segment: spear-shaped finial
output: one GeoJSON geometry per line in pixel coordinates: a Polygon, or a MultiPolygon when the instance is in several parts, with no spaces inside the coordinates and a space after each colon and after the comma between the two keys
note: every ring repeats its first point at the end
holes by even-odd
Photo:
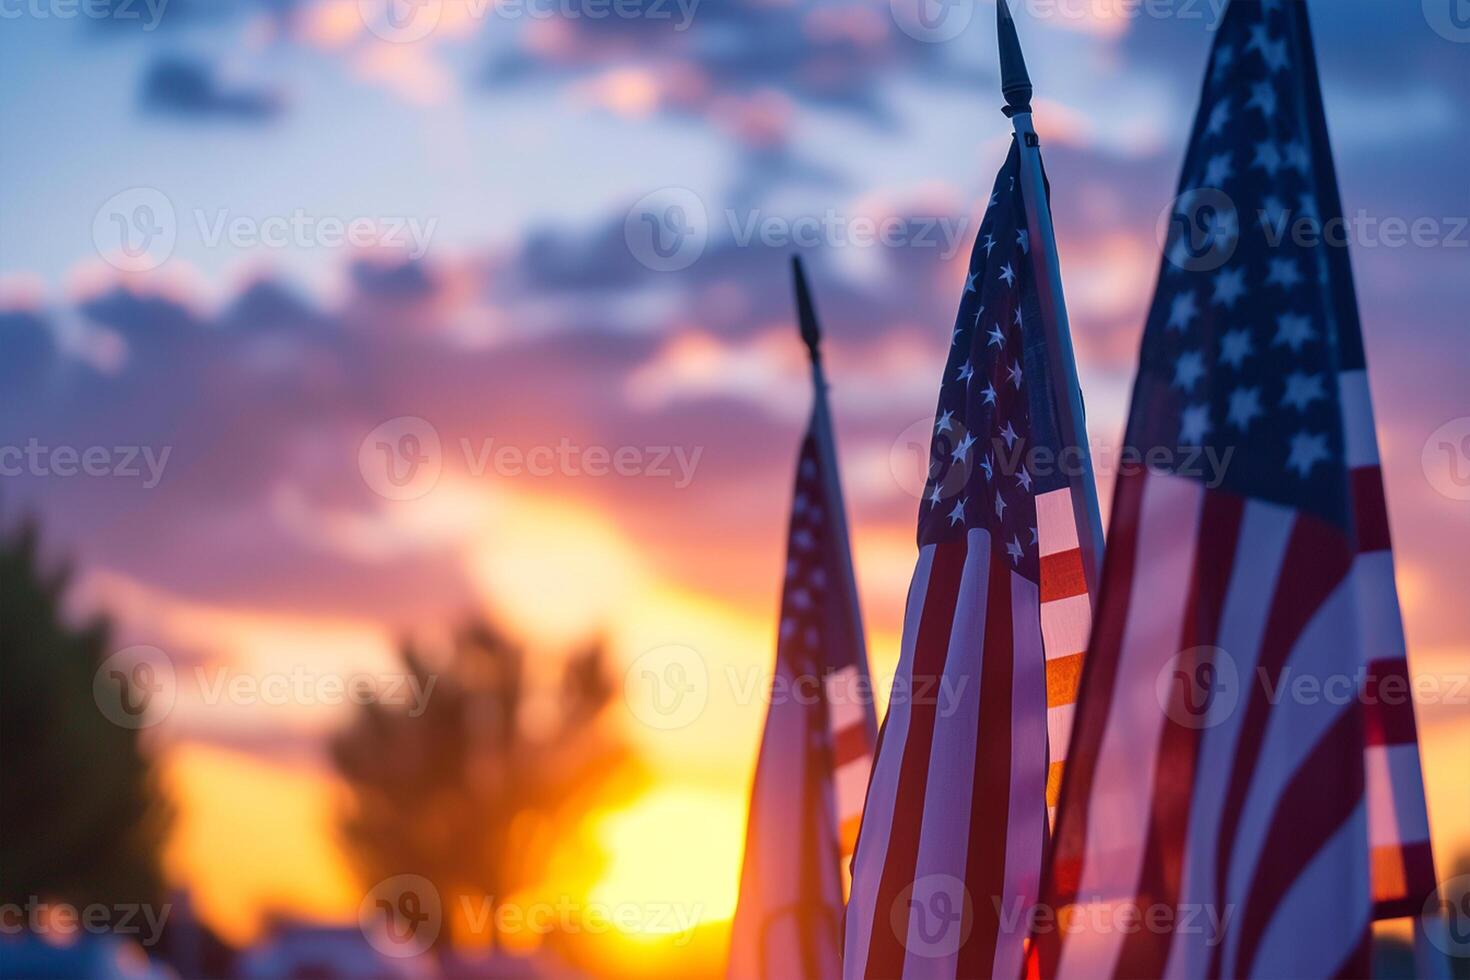
{"type": "Polygon", "coordinates": [[[814,307],[811,298],[802,262],[799,255],[792,255],[792,268],[798,311],[800,333],[809,350],[813,364],[820,363],[820,352],[819,347],[821,335],[814,307]]]}
{"type": "Polygon", "coordinates": [[[1007,104],[1003,111],[1013,124],[1019,156],[1019,185],[1013,188],[1021,194],[1030,236],[1030,257],[1036,277],[1041,322],[1054,381],[1059,432],[1064,446],[1077,453],[1078,466],[1069,473],[1084,574],[1090,602],[1096,602],[1104,543],[1080,389],[1066,311],[1046,183],[1041,161],[1039,140],[1033,125],[1031,99],[1033,91],[1007,0],[996,0],[1001,87],[1007,104]]]}
{"type": "Polygon", "coordinates": [[[1007,103],[1004,112],[1008,118],[1020,113],[1029,113],[1031,109],[1030,102],[1033,89],[1021,50],[1014,22],[1006,0],[997,0],[997,22],[1002,91],[1007,103]]]}

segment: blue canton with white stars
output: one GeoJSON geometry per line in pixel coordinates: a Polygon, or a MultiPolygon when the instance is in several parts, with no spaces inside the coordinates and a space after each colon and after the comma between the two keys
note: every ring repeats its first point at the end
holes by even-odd
{"type": "Polygon", "coordinates": [[[955,539],[978,527],[991,533],[992,553],[1030,581],[1040,580],[1035,495],[1068,485],[1060,460],[1058,430],[1052,405],[1045,346],[1020,183],[1020,154],[1015,142],[1000,172],[971,257],[940,392],[930,456],[929,477],[918,519],[919,546],[955,539]]]}
{"type": "Polygon", "coordinates": [[[1311,511],[1342,525],[1347,521],[1346,478],[1337,373],[1346,365],[1339,333],[1351,332],[1347,362],[1356,339],[1356,322],[1338,327],[1342,307],[1352,308],[1351,285],[1342,244],[1325,244],[1323,218],[1341,214],[1321,120],[1320,94],[1306,26],[1294,3],[1269,0],[1234,0],[1218,33],[1171,223],[1159,284],[1145,334],[1127,442],[1138,453],[1167,449],[1172,471],[1208,480],[1217,470],[1201,464],[1190,449],[1207,448],[1224,463],[1222,489],[1311,511]]]}
{"type": "Polygon", "coordinates": [[[857,652],[861,647],[851,632],[852,617],[843,586],[845,556],[837,546],[833,528],[832,500],[825,483],[817,432],[809,432],[801,445],[789,528],[786,572],[784,582],[779,630],[778,655],[794,677],[823,676],[840,668],[858,665],[857,652]]]}

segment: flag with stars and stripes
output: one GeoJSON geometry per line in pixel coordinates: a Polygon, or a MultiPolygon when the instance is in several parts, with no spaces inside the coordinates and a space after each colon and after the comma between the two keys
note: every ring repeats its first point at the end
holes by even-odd
{"type": "Polygon", "coordinates": [[[1171,462],[1118,478],[1097,616],[1056,827],[1045,904],[1065,926],[1035,927],[1031,974],[1050,977],[1367,976],[1372,919],[1421,913],[1435,881],[1364,351],[1347,249],[1330,231],[1342,221],[1305,3],[1234,0],[1219,28],[1182,177],[1174,224],[1143,343],[1125,446],[1143,456],[1156,449],[1171,462]],[[1128,918],[1164,926],[1122,929],[1128,918]]]}
{"type": "Polygon", "coordinates": [[[836,456],[817,345],[815,317],[799,263],[794,263],[803,331],[812,349],[815,401],[809,428],[801,445],[790,522],[771,699],[751,796],[745,853],[728,970],[732,978],[836,977],[840,974],[841,926],[848,874],[877,732],[869,672],[835,460],[836,456]]]}
{"type": "Polygon", "coordinates": [[[855,857],[845,940],[845,976],[874,978],[1016,976],[1021,971],[1028,910],[1036,899],[1047,829],[1049,775],[1064,757],[1090,616],[1069,478],[1076,465],[1061,442],[1038,290],[1039,265],[1031,244],[1022,192],[1020,151],[1014,143],[999,176],[972,255],[941,386],[931,446],[929,478],[918,518],[919,557],[908,596],[900,659],[874,765],[855,857]]]}

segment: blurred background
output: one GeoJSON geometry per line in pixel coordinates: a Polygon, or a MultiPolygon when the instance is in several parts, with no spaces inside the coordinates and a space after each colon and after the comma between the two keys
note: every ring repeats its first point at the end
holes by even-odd
{"type": "MultiPolygon", "coordinates": [[[[926,440],[966,260],[1011,129],[1000,111],[992,2],[981,0],[0,0],[0,697],[3,764],[0,940],[11,970],[207,976],[718,975],[735,904],[749,783],[766,706],[795,454],[811,393],[789,292],[787,256],[805,257],[820,310],[880,714],[897,654],[926,440]]],[[[1463,600],[1470,492],[1470,356],[1464,325],[1470,257],[1470,28],[1456,0],[1310,2],[1359,286],[1418,705],[1432,827],[1442,876],[1470,853],[1470,608],[1463,600]]],[[[1221,0],[1024,0],[1014,5],[1034,82],[1078,358],[1106,512],[1141,330],[1159,264],[1157,226],[1172,197],[1221,0]]]]}

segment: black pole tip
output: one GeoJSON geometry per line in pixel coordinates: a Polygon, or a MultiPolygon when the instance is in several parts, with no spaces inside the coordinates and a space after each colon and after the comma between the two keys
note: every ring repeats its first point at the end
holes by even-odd
{"type": "Polygon", "coordinates": [[[807,347],[814,363],[820,359],[819,347],[821,336],[802,261],[799,255],[792,255],[792,270],[798,310],[798,323],[801,336],[807,347]]]}
{"type": "Polygon", "coordinates": [[[1030,113],[1033,89],[1021,50],[1015,24],[1006,0],[997,0],[997,23],[1002,92],[1007,104],[1004,111],[1007,117],[1020,113],[1030,113]]]}

